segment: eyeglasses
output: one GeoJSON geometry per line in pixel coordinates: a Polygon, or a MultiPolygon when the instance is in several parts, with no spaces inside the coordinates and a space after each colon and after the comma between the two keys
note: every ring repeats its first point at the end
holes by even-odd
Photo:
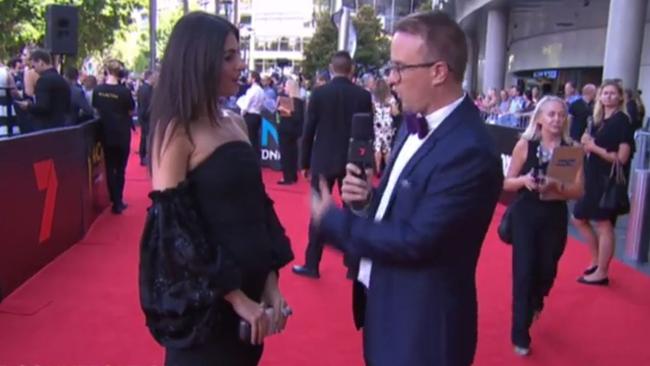
{"type": "MultiPolygon", "coordinates": [[[[402,72],[406,70],[421,68],[427,68],[432,66],[440,62],[444,62],[444,60],[435,60],[435,61],[423,63],[415,64],[402,64],[391,62],[388,63],[386,68],[390,74],[391,73],[395,72],[397,76],[397,81],[395,82],[400,82],[402,77],[402,72]]],[[[447,63],[445,63],[450,71],[452,70],[447,63]]]]}

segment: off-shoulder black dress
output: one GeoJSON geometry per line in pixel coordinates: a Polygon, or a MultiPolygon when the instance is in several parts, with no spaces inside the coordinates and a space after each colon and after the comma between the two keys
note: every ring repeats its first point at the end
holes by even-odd
{"type": "MultiPolygon", "coordinates": [[[[251,145],[243,141],[233,141],[220,146],[204,161],[189,173],[187,179],[201,218],[204,222],[208,241],[221,247],[221,273],[226,282],[221,281],[224,293],[234,289],[240,289],[253,300],[260,301],[268,274],[281,268],[293,259],[289,241],[275,213],[272,202],[265,192],[259,162],[251,145]]],[[[238,340],[238,329],[239,317],[225,300],[221,299],[217,307],[219,318],[208,341],[200,345],[184,349],[166,348],[165,364],[170,366],[189,365],[195,366],[206,365],[256,365],[261,357],[263,346],[254,346],[238,340]]]]}

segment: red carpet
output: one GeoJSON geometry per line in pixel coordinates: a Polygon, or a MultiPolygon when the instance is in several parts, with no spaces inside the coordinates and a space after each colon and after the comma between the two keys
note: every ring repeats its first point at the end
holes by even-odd
{"type": "MultiPolygon", "coordinates": [[[[130,365],[161,365],[163,352],[148,334],[138,305],[137,288],[138,241],[148,200],[146,194],[150,187],[144,168],[138,166],[135,154],[129,164],[126,197],[129,207],[122,216],[114,216],[107,211],[97,221],[85,239],[59,257],[0,304],[0,366],[34,365],[130,365]]],[[[612,283],[609,288],[592,288],[577,284],[575,279],[587,263],[587,249],[571,239],[561,263],[558,278],[541,318],[533,327],[533,355],[527,359],[520,359],[512,353],[509,337],[511,291],[510,268],[510,248],[500,243],[493,226],[485,243],[478,270],[479,304],[479,342],[475,365],[538,365],[569,366],[650,365],[648,338],[650,330],[650,279],[619,263],[613,263],[611,271],[612,283]]],[[[295,313],[283,335],[268,339],[262,365],[273,366],[314,365],[362,365],[360,335],[353,329],[350,306],[351,291],[349,282],[345,281],[341,256],[329,250],[324,255],[320,281],[298,278],[285,269],[281,277],[282,287],[295,313]]],[[[302,262],[307,234],[308,212],[308,185],[304,182],[288,188],[274,184],[280,177],[278,172],[264,171],[267,189],[275,201],[278,212],[291,237],[298,262],[302,262]]]]}

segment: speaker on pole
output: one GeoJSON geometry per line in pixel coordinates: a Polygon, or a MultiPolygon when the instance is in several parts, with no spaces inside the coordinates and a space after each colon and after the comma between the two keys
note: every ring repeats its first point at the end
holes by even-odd
{"type": "Polygon", "coordinates": [[[78,48],[78,23],[79,21],[78,8],[74,6],[62,5],[48,5],[46,11],[46,25],[45,46],[52,54],[69,55],[76,55],[78,48]]]}

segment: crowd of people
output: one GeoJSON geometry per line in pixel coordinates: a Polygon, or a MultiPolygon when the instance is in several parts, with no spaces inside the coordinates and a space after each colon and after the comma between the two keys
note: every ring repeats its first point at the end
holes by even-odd
{"type": "Polygon", "coordinates": [[[355,323],[364,329],[364,358],[372,365],[472,364],[477,340],[477,301],[475,275],[479,252],[501,191],[517,192],[512,207],[513,288],[511,341],[518,356],[531,353],[530,329],[552,288],[567,239],[568,225],[571,220],[590,247],[591,260],[577,281],[587,285],[607,285],[615,242],[613,225],[625,210],[601,205],[612,171],[620,166],[627,178],[635,149],[634,132],[642,127],[646,112],[637,92],[624,89],[619,80],[606,80],[599,86],[584,84],[579,95],[574,82],[566,82],[563,97],[515,86],[471,99],[461,86],[468,56],[463,30],[448,16],[438,12],[412,14],[396,24],[386,73],[357,75],[351,54],[341,50],[332,56],[328,70],[315,75],[313,83],[300,74],[246,72],[239,51],[238,29],[221,17],[195,11],[182,17],[173,28],[160,68],[144,72],[138,82],[117,59],[107,61],[100,75],[82,75],[72,66],[61,75],[46,50],[29,48],[0,69],[0,97],[10,100],[21,133],[77,124],[98,117],[113,213],[120,214],[128,207],[123,199],[125,172],[136,120],[141,127],[140,164],[150,168],[153,190],[141,247],[141,300],[152,334],[165,348],[167,365],[229,364],[256,365],[262,355],[264,338],[282,331],[292,311],[279,288],[278,271],[294,259],[290,244],[261,179],[260,131],[263,117],[277,120],[283,177],[277,184],[290,185],[309,178],[313,197],[304,264],[291,268],[296,275],[319,279],[319,265],[326,242],[343,252],[348,279],[353,279],[355,323]],[[373,121],[374,168],[365,171],[347,161],[353,114],[368,113],[373,121]],[[570,145],[584,150],[584,168],[574,181],[564,182],[545,174],[554,149],[570,145]],[[486,127],[485,122],[523,128],[504,178],[500,160],[486,127]],[[338,187],[344,208],[332,204],[333,185],[338,187]],[[567,201],[576,201],[571,214],[567,201]],[[542,198],[552,192],[553,200],[542,198]]]}
{"type": "Polygon", "coordinates": [[[140,78],[128,73],[124,64],[116,59],[107,60],[97,75],[84,73],[82,76],[75,66],[61,67],[47,50],[26,46],[19,57],[12,58],[5,66],[0,66],[0,123],[6,126],[7,135],[29,133],[76,125],[95,119],[99,120],[101,141],[103,146],[107,176],[107,182],[113,213],[120,214],[127,206],[122,199],[124,187],[125,171],[130,149],[131,132],[136,129],[136,124],[141,125],[142,131],[139,151],[142,165],[147,165],[146,143],[149,120],[149,106],[157,73],[153,71],[146,71],[140,78]]]}

